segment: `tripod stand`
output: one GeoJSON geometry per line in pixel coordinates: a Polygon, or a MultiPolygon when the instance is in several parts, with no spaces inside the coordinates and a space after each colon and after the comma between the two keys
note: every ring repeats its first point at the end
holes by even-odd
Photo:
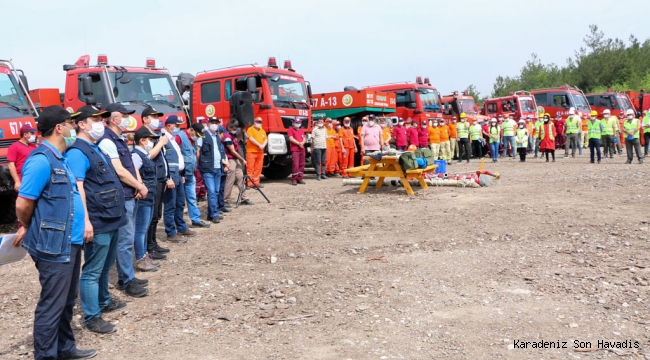
{"type": "MultiPolygon", "coordinates": [[[[252,185],[251,187],[259,192],[269,204],[271,202],[270,201],[260,188],[257,185],[250,177],[247,173],[247,165],[244,165],[242,169],[243,173],[243,180],[239,187],[239,193],[237,199],[235,208],[238,208],[241,203],[241,199],[243,192],[244,191],[246,187],[246,185],[249,181],[252,185]]],[[[245,144],[243,147],[245,154],[245,144]]]]}

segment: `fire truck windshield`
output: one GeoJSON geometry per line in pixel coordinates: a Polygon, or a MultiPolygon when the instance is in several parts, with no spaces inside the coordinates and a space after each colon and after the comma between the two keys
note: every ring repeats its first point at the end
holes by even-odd
{"type": "Polygon", "coordinates": [[[583,111],[589,110],[589,106],[587,101],[585,97],[581,94],[579,94],[571,93],[570,95],[573,101],[573,106],[579,111],[583,111]]]}
{"type": "Polygon", "coordinates": [[[29,112],[29,107],[27,103],[27,100],[18,82],[9,69],[5,68],[0,68],[0,119],[12,118],[26,116],[29,112]]]}
{"type": "MultiPolygon", "coordinates": [[[[156,107],[160,104],[176,109],[180,109],[182,105],[174,89],[171,78],[168,74],[160,73],[142,73],[129,71],[127,74],[131,77],[131,81],[125,84],[120,83],[120,79],[124,75],[120,72],[109,72],[111,85],[113,86],[113,93],[117,102],[124,103],[139,103],[156,107]]],[[[160,111],[165,112],[161,107],[160,111]]]]}
{"type": "Polygon", "coordinates": [[[308,109],[309,107],[307,100],[307,93],[303,79],[293,76],[279,75],[279,79],[276,81],[272,81],[275,79],[269,79],[268,83],[272,101],[273,100],[275,107],[288,108],[301,108],[308,109]]]}
{"type": "Polygon", "coordinates": [[[474,100],[472,99],[462,99],[458,100],[458,105],[459,103],[461,113],[472,114],[478,114],[478,111],[474,100]]]}
{"type": "Polygon", "coordinates": [[[630,102],[627,97],[623,96],[618,96],[617,99],[619,107],[619,109],[624,110],[633,109],[633,108],[630,102]]]}
{"type": "Polygon", "coordinates": [[[418,89],[419,96],[423,107],[424,111],[429,112],[440,112],[440,100],[436,91],[432,89],[424,89],[420,88],[422,89],[418,89]]]}
{"type": "Polygon", "coordinates": [[[534,105],[533,99],[528,97],[524,98],[520,97],[519,100],[520,106],[520,110],[523,112],[534,112],[536,111],[536,107],[534,105]]]}

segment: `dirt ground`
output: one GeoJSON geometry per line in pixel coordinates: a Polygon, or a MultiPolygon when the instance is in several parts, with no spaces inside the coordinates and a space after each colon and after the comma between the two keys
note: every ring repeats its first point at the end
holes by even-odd
{"type": "MultiPolygon", "coordinates": [[[[173,251],[156,273],[137,273],[137,277],[150,279],[150,295],[132,300],[113,288],[112,295],[129,303],[122,312],[105,315],[105,319],[118,325],[118,332],[104,337],[81,329],[79,305],[74,320],[79,349],[94,348],[100,352],[96,359],[504,359],[594,359],[613,358],[650,359],[649,343],[650,221],[645,211],[650,200],[647,182],[648,164],[625,165],[623,156],[593,166],[584,155],[547,164],[535,158],[524,164],[508,158],[496,164],[486,163],[486,169],[502,173],[495,186],[487,188],[416,188],[416,196],[407,196],[401,187],[369,188],[366,194],[357,194],[358,187],[342,186],[340,178],[316,182],[313,173],[306,176],[307,185],[290,186],[289,182],[266,182],[263,190],[272,201],[269,205],[254,191],[249,192],[256,205],[237,209],[220,224],[204,230],[185,244],[161,243],[173,251]],[[639,348],[578,352],[574,343],[597,349],[599,341],[622,342],[639,348]],[[523,342],[567,343],[565,349],[520,348],[523,342]]],[[[0,267],[0,359],[31,358],[33,313],[40,289],[31,259],[0,267]]],[[[448,172],[475,170],[479,163],[448,166],[448,172]]]]}

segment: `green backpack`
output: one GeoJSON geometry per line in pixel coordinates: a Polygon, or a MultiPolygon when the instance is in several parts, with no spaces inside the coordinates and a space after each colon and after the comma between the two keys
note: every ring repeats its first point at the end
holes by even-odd
{"type": "Polygon", "coordinates": [[[400,156],[398,161],[403,171],[405,172],[409,170],[417,168],[418,166],[415,154],[412,152],[403,152],[400,156]]]}
{"type": "Polygon", "coordinates": [[[432,150],[428,148],[420,148],[415,151],[415,157],[418,158],[423,158],[427,159],[427,163],[430,164],[434,164],[434,158],[432,150]]]}

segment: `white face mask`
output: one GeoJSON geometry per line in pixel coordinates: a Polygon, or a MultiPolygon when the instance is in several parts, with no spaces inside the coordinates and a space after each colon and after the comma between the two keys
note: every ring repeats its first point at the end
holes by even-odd
{"type": "Polygon", "coordinates": [[[346,127],[350,127],[350,124],[349,123],[345,123],[344,126],[346,127]]]}
{"type": "Polygon", "coordinates": [[[191,137],[192,141],[196,142],[198,139],[198,137],[197,136],[193,136],[191,137]]]}
{"type": "Polygon", "coordinates": [[[28,142],[31,143],[36,143],[36,136],[32,134],[28,139],[28,142]]]}
{"type": "Polygon", "coordinates": [[[118,128],[123,131],[127,129],[130,123],[130,121],[128,117],[122,117],[120,124],[118,124],[118,128]]]}
{"type": "Polygon", "coordinates": [[[370,121],[369,120],[368,125],[372,127],[373,125],[374,127],[375,123],[374,121],[370,121]]]}
{"type": "Polygon", "coordinates": [[[255,123],[254,126],[256,129],[260,129],[262,124],[260,123],[255,123]]]}
{"type": "Polygon", "coordinates": [[[325,125],[324,124],[320,123],[316,125],[320,128],[321,128],[325,125]]]}
{"type": "Polygon", "coordinates": [[[426,129],[427,125],[426,127],[426,124],[424,124],[420,126],[422,127],[420,128],[426,129]]]}
{"type": "Polygon", "coordinates": [[[519,128],[524,128],[524,126],[525,125],[521,124],[520,123],[519,128]]]}
{"type": "Polygon", "coordinates": [[[628,120],[632,120],[633,118],[633,116],[632,115],[628,115],[627,118],[628,120]]]}
{"type": "Polygon", "coordinates": [[[465,122],[466,120],[465,119],[461,119],[461,122],[465,122]]]}
{"type": "Polygon", "coordinates": [[[91,128],[92,129],[88,130],[88,133],[92,139],[97,140],[103,137],[105,128],[103,124],[104,123],[98,122],[91,124],[91,128]]]}
{"type": "Polygon", "coordinates": [[[341,127],[342,126],[338,125],[335,127],[337,131],[338,130],[341,128],[341,127]]]}
{"type": "Polygon", "coordinates": [[[404,122],[399,122],[399,125],[402,126],[404,125],[404,122]]]}
{"type": "Polygon", "coordinates": [[[144,150],[148,152],[152,150],[154,146],[153,144],[154,143],[150,141],[145,145],[144,146],[144,150]]]}
{"type": "Polygon", "coordinates": [[[294,123],[294,127],[296,128],[300,128],[301,124],[299,123],[294,123]]]}
{"type": "Polygon", "coordinates": [[[209,124],[209,130],[215,133],[217,132],[219,126],[216,124],[209,124]]]}
{"type": "Polygon", "coordinates": [[[159,119],[153,119],[155,120],[151,120],[150,125],[152,128],[156,129],[160,128],[161,124],[159,119]]]}

